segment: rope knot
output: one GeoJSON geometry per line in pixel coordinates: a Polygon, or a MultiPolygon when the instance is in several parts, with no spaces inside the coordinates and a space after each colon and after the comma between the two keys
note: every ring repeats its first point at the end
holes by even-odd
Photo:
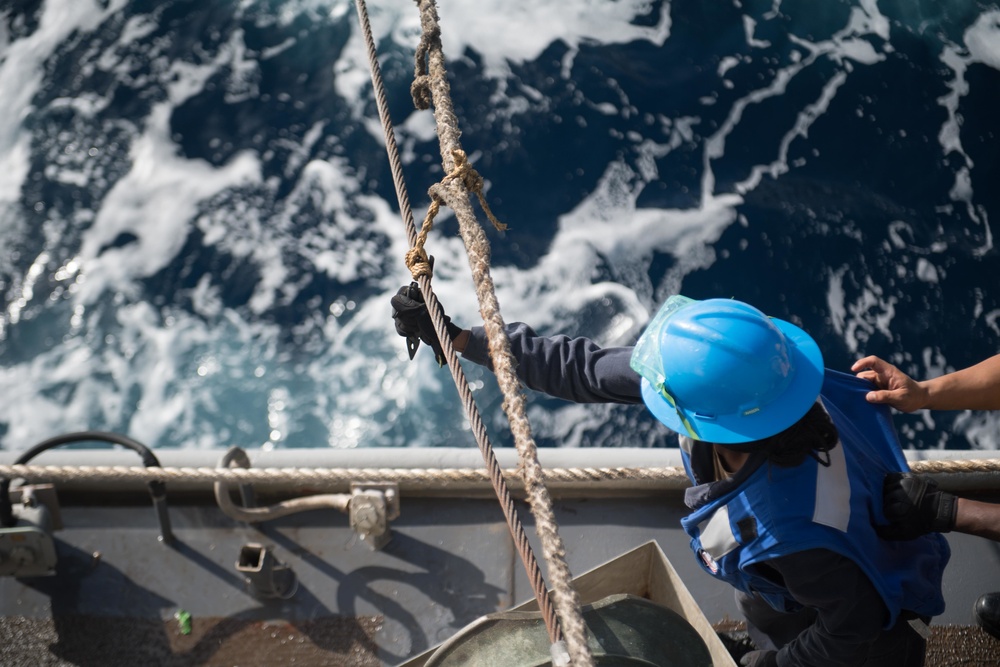
{"type": "Polygon", "coordinates": [[[455,164],[453,169],[440,183],[444,184],[456,180],[460,180],[467,191],[476,195],[483,210],[491,222],[498,231],[505,231],[508,226],[496,218],[489,206],[483,193],[484,179],[471,165],[465,152],[461,149],[453,148],[450,152],[455,164]]]}
{"type": "Polygon", "coordinates": [[[433,226],[433,222],[443,202],[440,196],[435,192],[435,188],[457,181],[462,183],[466,191],[476,195],[484,211],[496,229],[503,231],[507,229],[507,225],[499,221],[492,212],[483,194],[484,181],[482,177],[471,165],[464,151],[460,149],[452,149],[451,154],[454,161],[454,168],[440,182],[429,190],[431,201],[413,247],[405,254],[405,261],[415,281],[425,275],[432,276],[432,265],[424,248],[428,236],[433,226]]]}
{"type": "Polygon", "coordinates": [[[432,276],[432,264],[421,242],[420,246],[416,246],[407,251],[405,258],[406,265],[409,269],[414,280],[418,280],[422,276],[432,276]]]}

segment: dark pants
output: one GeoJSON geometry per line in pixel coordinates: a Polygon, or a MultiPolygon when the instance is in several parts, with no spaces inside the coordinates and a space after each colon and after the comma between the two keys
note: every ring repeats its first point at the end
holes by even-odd
{"type": "MultiPolygon", "coordinates": [[[[775,610],[761,598],[736,591],[736,600],[747,621],[749,635],[759,649],[778,650],[790,642],[815,622],[816,612],[809,608],[793,613],[783,613],[775,610]]],[[[871,647],[863,667],[923,667],[926,650],[926,640],[902,616],[892,628],[884,630],[871,647]]]]}

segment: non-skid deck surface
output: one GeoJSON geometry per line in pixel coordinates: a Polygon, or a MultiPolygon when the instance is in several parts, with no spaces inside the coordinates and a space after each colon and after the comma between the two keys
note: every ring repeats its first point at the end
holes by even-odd
{"type": "Polygon", "coordinates": [[[377,667],[381,665],[372,638],[380,623],[380,619],[337,617],[293,624],[224,618],[192,618],[190,634],[183,634],[177,621],[68,616],[55,619],[0,618],[0,665],[7,667],[45,667],[82,666],[105,667],[176,667],[211,666],[246,667],[280,665],[339,667],[377,667]]]}
{"type": "MultiPolygon", "coordinates": [[[[212,666],[267,667],[281,665],[336,667],[382,667],[372,637],[382,621],[378,618],[337,617],[294,624],[225,618],[194,618],[189,634],[183,634],[177,621],[69,616],[51,620],[0,617],[0,663],[6,667],[57,667],[72,666],[129,667],[140,665],[169,667],[212,666]]],[[[995,667],[1000,664],[1000,642],[976,626],[933,626],[925,667],[995,667]]],[[[749,648],[739,624],[720,629],[720,635],[737,659],[749,648]]]]}
{"type": "MultiPolygon", "coordinates": [[[[1000,640],[993,637],[977,626],[944,625],[940,626],[931,625],[930,629],[932,634],[930,639],[924,667],[997,667],[1000,663],[1000,640]]],[[[747,637],[745,622],[720,622],[713,626],[738,664],[744,654],[754,648],[747,637]]]]}

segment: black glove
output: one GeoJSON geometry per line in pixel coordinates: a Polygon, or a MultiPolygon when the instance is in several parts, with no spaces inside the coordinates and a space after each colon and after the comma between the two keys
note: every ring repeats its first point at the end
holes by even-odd
{"type": "Polygon", "coordinates": [[[776,656],[777,652],[772,650],[755,650],[744,654],[740,661],[740,665],[744,667],[777,667],[777,663],[776,656]]]}
{"type": "MultiPolygon", "coordinates": [[[[407,339],[407,349],[411,360],[414,356],[421,340],[431,347],[439,366],[443,366],[446,360],[422,294],[416,281],[402,287],[391,300],[396,331],[401,336],[407,339]]],[[[450,317],[442,313],[449,337],[453,341],[462,331],[461,327],[451,322],[450,317]]]]}
{"type": "Polygon", "coordinates": [[[910,540],[931,532],[948,532],[954,529],[957,516],[957,496],[940,490],[933,479],[910,473],[891,473],[884,479],[883,494],[884,513],[890,524],[886,526],[876,526],[876,530],[881,538],[891,540],[910,540]]]}

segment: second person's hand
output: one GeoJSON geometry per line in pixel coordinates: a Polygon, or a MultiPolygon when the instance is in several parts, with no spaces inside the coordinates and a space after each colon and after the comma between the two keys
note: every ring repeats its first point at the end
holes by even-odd
{"type": "Polygon", "coordinates": [[[866,395],[867,401],[877,404],[885,404],[904,412],[913,412],[925,407],[928,397],[926,388],[893,365],[876,356],[867,356],[854,363],[851,369],[860,378],[871,381],[877,388],[866,395]]]}

